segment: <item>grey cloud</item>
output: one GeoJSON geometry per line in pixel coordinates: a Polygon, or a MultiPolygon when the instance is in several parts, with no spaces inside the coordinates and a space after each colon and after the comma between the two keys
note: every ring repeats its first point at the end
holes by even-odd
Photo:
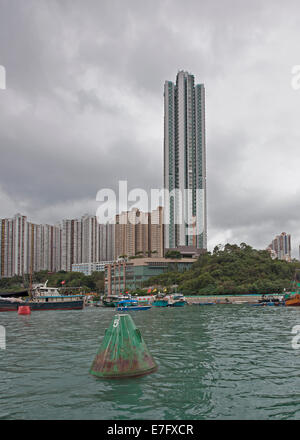
{"type": "Polygon", "coordinates": [[[8,214],[3,211],[19,207],[34,217],[56,221],[58,213],[63,216],[90,209],[98,189],[106,187],[116,189],[118,180],[128,178],[130,187],[159,188],[162,184],[163,110],[163,84],[166,79],[174,81],[178,68],[192,71],[197,82],[204,82],[206,87],[207,120],[208,236],[211,248],[220,238],[247,242],[258,247],[265,247],[276,233],[292,232],[295,249],[300,238],[298,220],[300,212],[298,178],[296,167],[300,137],[298,117],[300,93],[290,91],[289,76],[292,64],[300,64],[298,50],[300,5],[292,0],[285,8],[280,1],[200,1],[154,0],[150,2],[133,1],[65,0],[1,0],[0,31],[0,63],[6,67],[8,90],[0,95],[0,185],[1,217],[8,214]]]}

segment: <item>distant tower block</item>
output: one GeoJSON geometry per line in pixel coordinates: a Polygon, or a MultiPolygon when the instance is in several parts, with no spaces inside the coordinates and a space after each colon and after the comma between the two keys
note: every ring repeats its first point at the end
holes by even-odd
{"type": "Polygon", "coordinates": [[[110,379],[117,378],[126,378],[146,375],[154,372],[157,368],[156,364],[149,352],[140,332],[136,327],[131,317],[127,314],[115,315],[115,316],[105,334],[103,341],[90,369],[90,374],[94,375],[100,378],[106,378],[110,379]]]}

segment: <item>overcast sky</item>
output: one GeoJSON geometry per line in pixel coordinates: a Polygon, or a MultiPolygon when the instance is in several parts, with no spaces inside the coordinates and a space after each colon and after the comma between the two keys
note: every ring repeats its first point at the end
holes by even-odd
{"type": "Polygon", "coordinates": [[[9,217],[18,212],[25,214],[32,222],[54,223],[64,218],[72,218],[88,213],[95,214],[98,205],[95,201],[97,191],[102,188],[115,188],[119,179],[127,179],[130,188],[161,188],[163,177],[163,87],[165,79],[174,81],[178,70],[186,70],[195,75],[196,82],[206,84],[207,176],[208,200],[208,239],[210,251],[217,243],[246,242],[255,247],[265,248],[275,235],[284,231],[292,234],[293,254],[298,257],[297,249],[300,242],[300,90],[294,90],[291,85],[293,66],[300,65],[300,1],[270,1],[132,0],[0,0],[0,64],[6,68],[7,90],[0,90],[0,217],[9,217]]]}

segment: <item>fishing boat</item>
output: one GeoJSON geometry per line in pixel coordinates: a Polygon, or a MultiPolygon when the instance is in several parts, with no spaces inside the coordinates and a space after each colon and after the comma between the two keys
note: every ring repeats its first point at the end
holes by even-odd
{"type": "Polygon", "coordinates": [[[164,293],[160,293],[160,291],[156,296],[152,304],[153,306],[160,307],[168,307],[169,303],[169,297],[167,297],[164,293]]]}
{"type": "Polygon", "coordinates": [[[292,293],[286,293],[285,296],[285,304],[288,308],[290,306],[295,307],[299,307],[300,305],[300,295],[299,290],[300,284],[298,283],[297,282],[296,291],[292,293]]]}
{"type": "Polygon", "coordinates": [[[103,296],[102,301],[103,305],[106,307],[115,307],[116,305],[119,301],[120,300],[119,295],[106,295],[108,296],[103,296]]]}
{"type": "Polygon", "coordinates": [[[130,300],[131,299],[131,295],[129,294],[124,295],[118,294],[120,295],[107,295],[103,296],[102,301],[103,305],[106,307],[116,307],[118,303],[122,300],[126,300],[126,299],[130,300]]]}
{"type": "Polygon", "coordinates": [[[66,295],[62,295],[57,288],[47,286],[48,281],[44,284],[39,284],[33,287],[30,298],[25,300],[14,298],[0,298],[0,311],[17,311],[20,306],[29,306],[32,311],[41,310],[68,310],[83,309],[85,302],[85,295],[74,295],[70,294],[66,295]]]}
{"type": "Polygon", "coordinates": [[[296,293],[292,295],[285,299],[285,305],[288,306],[295,306],[299,307],[300,305],[300,294],[298,293],[296,293]]]}
{"type": "Polygon", "coordinates": [[[150,305],[149,300],[150,299],[145,299],[137,298],[138,304],[141,305],[150,305]]]}
{"type": "Polygon", "coordinates": [[[288,307],[299,307],[300,305],[300,269],[296,269],[293,284],[294,288],[294,292],[286,292],[284,296],[285,301],[285,305],[288,307]]]}
{"type": "Polygon", "coordinates": [[[122,300],[118,302],[117,309],[119,311],[127,311],[136,310],[134,311],[143,310],[147,310],[151,308],[151,306],[149,305],[139,305],[138,301],[137,300],[133,300],[129,299],[131,300],[122,300]]]}
{"type": "Polygon", "coordinates": [[[187,303],[186,299],[185,298],[182,294],[174,294],[169,297],[169,301],[168,306],[171,307],[182,307],[186,305],[187,303]]]}
{"type": "Polygon", "coordinates": [[[285,302],[283,296],[276,297],[272,296],[267,296],[263,295],[261,299],[256,303],[252,303],[251,306],[284,306],[285,304],[285,302]]]}
{"type": "Polygon", "coordinates": [[[26,305],[26,304],[22,299],[18,298],[8,298],[0,297],[0,312],[17,311],[20,304],[21,305],[26,305]]]}
{"type": "Polygon", "coordinates": [[[260,298],[259,303],[268,306],[278,306],[285,305],[284,299],[283,296],[276,297],[272,296],[267,296],[263,295],[261,299],[260,298]]]}

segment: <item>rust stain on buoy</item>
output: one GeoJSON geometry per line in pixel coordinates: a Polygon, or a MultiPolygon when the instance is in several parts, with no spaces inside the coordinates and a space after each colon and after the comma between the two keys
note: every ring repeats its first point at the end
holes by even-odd
{"type": "Polygon", "coordinates": [[[141,376],[152,373],[157,369],[157,365],[150,354],[146,345],[140,332],[136,327],[130,315],[116,315],[112,321],[109,328],[106,331],[103,341],[90,369],[90,374],[94,375],[101,378],[125,378],[141,376]]]}

